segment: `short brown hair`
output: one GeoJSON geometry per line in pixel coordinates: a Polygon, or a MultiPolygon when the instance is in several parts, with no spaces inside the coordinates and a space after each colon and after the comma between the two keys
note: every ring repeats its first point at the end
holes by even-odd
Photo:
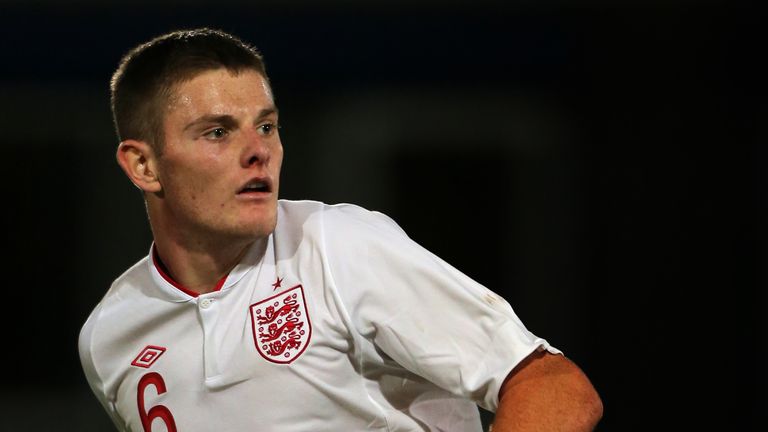
{"type": "Polygon", "coordinates": [[[262,56],[257,49],[234,36],[219,30],[202,28],[176,31],[159,36],[134,48],[123,57],[110,82],[112,114],[118,138],[121,142],[127,139],[145,140],[162,152],[164,108],[176,85],[195,77],[205,71],[224,68],[236,74],[244,70],[256,70],[268,81],[262,56]]]}

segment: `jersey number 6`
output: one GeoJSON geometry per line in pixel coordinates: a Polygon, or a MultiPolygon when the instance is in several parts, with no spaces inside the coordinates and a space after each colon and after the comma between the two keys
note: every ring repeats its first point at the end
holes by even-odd
{"type": "Polygon", "coordinates": [[[155,372],[152,372],[142,376],[139,382],[137,392],[137,400],[139,413],[144,432],[151,432],[152,428],[152,421],[156,418],[160,418],[165,424],[168,432],[177,432],[174,419],[169,409],[163,405],[157,405],[152,407],[147,411],[145,408],[144,398],[146,387],[153,384],[159,396],[166,392],[166,386],[162,376],[155,372]]]}

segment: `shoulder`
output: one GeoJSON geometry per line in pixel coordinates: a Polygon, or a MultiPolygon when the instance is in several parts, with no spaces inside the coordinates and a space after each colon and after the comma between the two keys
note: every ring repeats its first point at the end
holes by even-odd
{"type": "Polygon", "coordinates": [[[148,257],[144,257],[114,280],[110,287],[93,309],[83,326],[80,333],[79,342],[81,349],[90,344],[94,334],[97,328],[103,325],[103,322],[118,319],[119,314],[115,313],[117,309],[124,308],[126,303],[121,300],[138,296],[142,287],[148,286],[151,282],[151,276],[148,264],[148,257]]]}
{"type": "Polygon", "coordinates": [[[102,300],[100,304],[110,304],[117,300],[138,295],[140,288],[149,286],[152,282],[152,278],[150,270],[149,260],[149,256],[145,256],[115,279],[110,288],[102,300]]]}
{"type": "Polygon", "coordinates": [[[147,285],[147,281],[151,279],[148,268],[146,256],[117,278],[94,308],[81,328],[78,339],[78,347],[80,359],[85,373],[91,386],[100,386],[101,381],[95,357],[99,357],[101,342],[105,337],[109,338],[112,330],[122,328],[127,311],[124,310],[129,303],[121,301],[126,298],[135,297],[139,287],[147,285]]]}
{"type": "Polygon", "coordinates": [[[308,200],[300,201],[280,200],[279,205],[278,228],[288,226],[295,227],[300,226],[311,231],[319,229],[326,233],[359,235],[364,233],[389,234],[396,233],[403,236],[403,231],[395,221],[387,215],[379,211],[371,210],[355,204],[346,203],[332,204],[308,200]]]}

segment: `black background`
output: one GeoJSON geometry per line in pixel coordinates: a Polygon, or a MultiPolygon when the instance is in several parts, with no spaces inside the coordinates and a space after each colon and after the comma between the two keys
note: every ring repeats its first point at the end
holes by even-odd
{"type": "Polygon", "coordinates": [[[589,374],[605,403],[605,417],[598,430],[763,430],[766,420],[766,193],[766,113],[763,21],[757,10],[731,2],[589,2],[366,2],[217,2],[214,6],[201,3],[0,3],[0,121],[3,152],[4,306],[0,430],[109,430],[109,422],[85,383],[76,350],[78,329],[115,277],[146,253],[151,240],[140,196],[114,163],[115,139],[108,106],[108,79],[125,50],[165,31],[206,25],[231,32],[255,44],[264,54],[281,111],[282,139],[286,150],[281,193],[284,198],[352,202],[390,214],[415,239],[480,282],[506,296],[528,328],[564,351],[589,374]]]}

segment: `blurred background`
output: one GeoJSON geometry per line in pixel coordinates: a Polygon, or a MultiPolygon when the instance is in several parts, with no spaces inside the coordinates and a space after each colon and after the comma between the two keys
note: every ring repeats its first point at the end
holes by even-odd
{"type": "Polygon", "coordinates": [[[106,431],[112,428],[81,373],[76,344],[79,328],[116,276],[147,253],[151,239],[141,198],[113,161],[117,144],[108,107],[108,81],[121,56],[132,47],[168,30],[208,26],[231,32],[256,45],[265,56],[280,110],[285,157],[281,197],[355,203],[390,214],[415,240],[508,299],[530,330],[556,345],[585,370],[603,397],[606,412],[599,431],[698,430],[764,430],[768,419],[766,255],[766,119],[765,16],[735,2],[556,0],[526,1],[234,1],[1,1],[0,6],[0,135],[6,163],[2,180],[4,243],[4,345],[0,386],[0,431],[106,431]]]}

